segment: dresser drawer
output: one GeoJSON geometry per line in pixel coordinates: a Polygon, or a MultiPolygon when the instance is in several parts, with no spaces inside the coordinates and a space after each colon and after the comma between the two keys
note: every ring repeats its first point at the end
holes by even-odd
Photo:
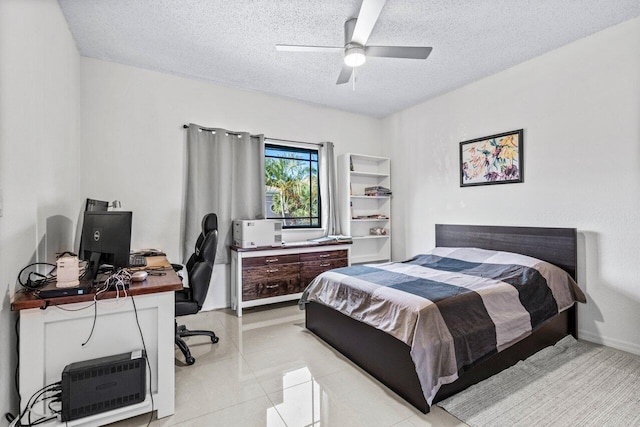
{"type": "Polygon", "coordinates": [[[306,253],[299,254],[300,262],[315,261],[342,259],[342,258],[347,259],[347,250],[335,250],[329,251],[306,253]]]}
{"type": "Polygon", "coordinates": [[[285,281],[279,280],[271,282],[267,281],[251,285],[243,285],[243,290],[242,297],[243,301],[249,301],[285,295],[294,294],[301,292],[305,289],[301,287],[299,279],[289,281],[285,281]]]}
{"type": "Polygon", "coordinates": [[[338,245],[314,246],[310,247],[290,248],[268,248],[252,251],[236,250],[232,247],[232,290],[231,294],[232,308],[241,316],[243,307],[253,307],[283,301],[288,301],[296,299],[316,276],[324,271],[347,266],[349,262],[348,257],[349,251],[347,246],[338,245]]]}
{"type": "Polygon", "coordinates": [[[308,261],[300,264],[300,272],[303,289],[317,276],[321,273],[329,270],[348,266],[348,261],[345,257],[344,259],[339,259],[316,261],[308,261]]]}
{"type": "Polygon", "coordinates": [[[300,283],[299,264],[277,264],[243,269],[242,282],[242,298],[247,301],[252,300],[301,292],[302,291],[300,283]]]}
{"type": "Polygon", "coordinates": [[[267,266],[271,265],[280,264],[299,263],[299,254],[289,254],[287,255],[277,255],[262,257],[255,257],[247,258],[243,260],[243,269],[249,267],[267,266]]]}

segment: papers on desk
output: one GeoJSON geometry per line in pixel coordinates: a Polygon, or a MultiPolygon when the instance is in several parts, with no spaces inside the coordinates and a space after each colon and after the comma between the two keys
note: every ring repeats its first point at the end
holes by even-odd
{"type": "Polygon", "coordinates": [[[149,256],[151,257],[146,257],[147,264],[146,268],[155,267],[171,267],[171,265],[166,256],[149,256]]]}
{"type": "Polygon", "coordinates": [[[353,241],[351,236],[341,235],[327,235],[329,236],[325,236],[313,239],[309,239],[309,242],[317,243],[330,242],[349,242],[353,241]]]}
{"type": "Polygon", "coordinates": [[[167,256],[165,255],[167,254],[160,250],[156,249],[138,249],[140,250],[131,251],[130,254],[133,255],[138,255],[146,257],[163,256],[167,256]]]}

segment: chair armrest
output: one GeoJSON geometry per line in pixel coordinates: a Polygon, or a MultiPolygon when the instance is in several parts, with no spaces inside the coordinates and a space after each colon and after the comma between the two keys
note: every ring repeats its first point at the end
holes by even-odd
{"type": "Polygon", "coordinates": [[[191,300],[192,298],[191,288],[184,288],[184,287],[180,290],[175,291],[177,295],[178,294],[181,294],[184,298],[186,300],[191,300]]]}

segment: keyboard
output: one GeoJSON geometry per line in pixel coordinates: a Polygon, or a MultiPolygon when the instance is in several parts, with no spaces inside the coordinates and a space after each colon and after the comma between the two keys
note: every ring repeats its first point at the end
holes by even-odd
{"type": "Polygon", "coordinates": [[[145,257],[141,255],[137,255],[133,254],[135,255],[130,255],[129,263],[129,267],[144,267],[147,265],[145,257]]]}

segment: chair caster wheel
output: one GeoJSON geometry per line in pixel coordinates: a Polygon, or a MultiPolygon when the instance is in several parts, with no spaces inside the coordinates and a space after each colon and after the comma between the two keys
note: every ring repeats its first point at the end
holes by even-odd
{"type": "Polygon", "coordinates": [[[219,338],[217,337],[212,337],[211,339],[212,343],[217,343],[219,340],[219,338]]]}
{"type": "Polygon", "coordinates": [[[190,356],[186,358],[186,361],[187,365],[193,365],[195,362],[195,358],[191,356],[190,356]]]}

